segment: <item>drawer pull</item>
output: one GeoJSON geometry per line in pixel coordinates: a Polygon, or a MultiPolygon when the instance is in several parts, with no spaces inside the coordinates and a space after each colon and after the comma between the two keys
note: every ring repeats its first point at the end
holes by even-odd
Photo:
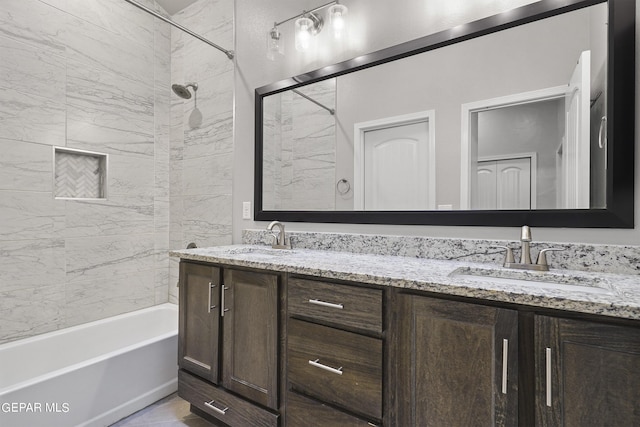
{"type": "Polygon", "coordinates": [[[225,409],[220,409],[214,406],[213,403],[216,401],[212,400],[209,402],[204,402],[204,405],[210,408],[216,412],[222,415],[225,415],[227,410],[230,409],[227,407],[223,408],[225,409]]]}
{"type": "Polygon", "coordinates": [[[342,371],[343,367],[337,368],[338,369],[319,363],[320,358],[315,360],[310,360],[307,362],[311,365],[327,371],[331,372],[335,374],[342,375],[343,373],[342,371]]]}
{"type": "Polygon", "coordinates": [[[501,390],[503,394],[507,394],[508,368],[508,347],[509,343],[508,339],[503,339],[503,343],[502,364],[502,390],[501,390]]]}
{"type": "Polygon", "coordinates": [[[545,370],[546,376],[545,381],[546,379],[546,406],[551,407],[552,405],[552,395],[551,382],[552,378],[551,369],[551,348],[547,347],[545,350],[546,362],[545,370]]]}
{"type": "Polygon", "coordinates": [[[315,299],[311,299],[310,298],[309,303],[326,307],[334,308],[338,309],[342,309],[344,308],[343,304],[336,304],[323,301],[315,299]]]}

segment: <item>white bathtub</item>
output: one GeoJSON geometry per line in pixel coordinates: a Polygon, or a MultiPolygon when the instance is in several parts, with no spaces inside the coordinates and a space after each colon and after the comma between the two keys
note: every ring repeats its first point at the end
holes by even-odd
{"type": "Polygon", "coordinates": [[[0,427],[46,427],[107,426],[177,390],[177,338],[178,324],[177,305],[165,304],[5,344],[0,345],[0,427]]]}

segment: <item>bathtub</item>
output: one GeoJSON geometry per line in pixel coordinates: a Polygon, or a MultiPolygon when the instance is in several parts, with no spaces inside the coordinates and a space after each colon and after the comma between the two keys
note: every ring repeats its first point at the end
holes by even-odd
{"type": "Polygon", "coordinates": [[[5,344],[0,345],[0,427],[47,427],[106,426],[172,393],[177,390],[177,342],[178,320],[177,305],[163,304],[157,306],[5,344]]]}

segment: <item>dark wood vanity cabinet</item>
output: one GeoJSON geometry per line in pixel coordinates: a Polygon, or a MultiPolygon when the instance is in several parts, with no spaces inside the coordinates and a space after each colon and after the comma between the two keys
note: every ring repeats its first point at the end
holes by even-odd
{"type": "Polygon", "coordinates": [[[180,274],[179,393],[200,414],[228,426],[420,426],[640,426],[640,327],[637,322],[612,320],[606,318],[427,294],[399,288],[384,288],[219,265],[182,261],[180,274]]]}
{"type": "Polygon", "coordinates": [[[279,401],[278,397],[279,289],[280,275],[273,273],[248,271],[232,268],[182,261],[180,267],[179,350],[179,394],[201,412],[230,426],[278,426],[279,401]]]}
{"type": "Polygon", "coordinates": [[[414,294],[398,294],[390,327],[395,365],[390,378],[395,378],[395,418],[391,425],[412,426],[578,426],[640,426],[640,327],[632,322],[622,325],[585,319],[564,318],[561,312],[556,315],[539,314],[529,309],[511,309],[485,305],[480,301],[476,304],[414,294]]]}
{"type": "Polygon", "coordinates": [[[392,425],[405,426],[517,426],[518,419],[518,313],[512,310],[414,295],[399,295],[396,312],[397,321],[392,330],[397,331],[396,347],[393,351],[396,363],[395,374],[397,397],[397,420],[392,425]]]}
{"type": "Polygon", "coordinates": [[[383,323],[382,318],[383,290],[293,277],[288,280],[287,361],[287,381],[286,422],[287,427],[308,426],[337,426],[378,425],[383,421],[383,323]]]}
{"type": "Polygon", "coordinates": [[[215,384],[219,383],[219,356],[220,318],[218,308],[220,304],[220,292],[221,270],[213,266],[182,262],[180,268],[179,319],[179,342],[178,355],[180,368],[187,370],[215,384]]]}
{"type": "Polygon", "coordinates": [[[640,426],[640,328],[544,316],[536,316],[535,322],[536,378],[536,426],[640,426]]]}

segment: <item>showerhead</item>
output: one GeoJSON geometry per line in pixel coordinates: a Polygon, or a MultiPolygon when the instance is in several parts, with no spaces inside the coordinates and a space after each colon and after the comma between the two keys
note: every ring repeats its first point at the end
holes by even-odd
{"type": "Polygon", "coordinates": [[[172,85],[172,89],[175,94],[184,99],[190,99],[192,95],[188,88],[192,87],[194,91],[194,93],[197,91],[198,87],[197,83],[187,83],[186,85],[174,84],[172,85]]]}

